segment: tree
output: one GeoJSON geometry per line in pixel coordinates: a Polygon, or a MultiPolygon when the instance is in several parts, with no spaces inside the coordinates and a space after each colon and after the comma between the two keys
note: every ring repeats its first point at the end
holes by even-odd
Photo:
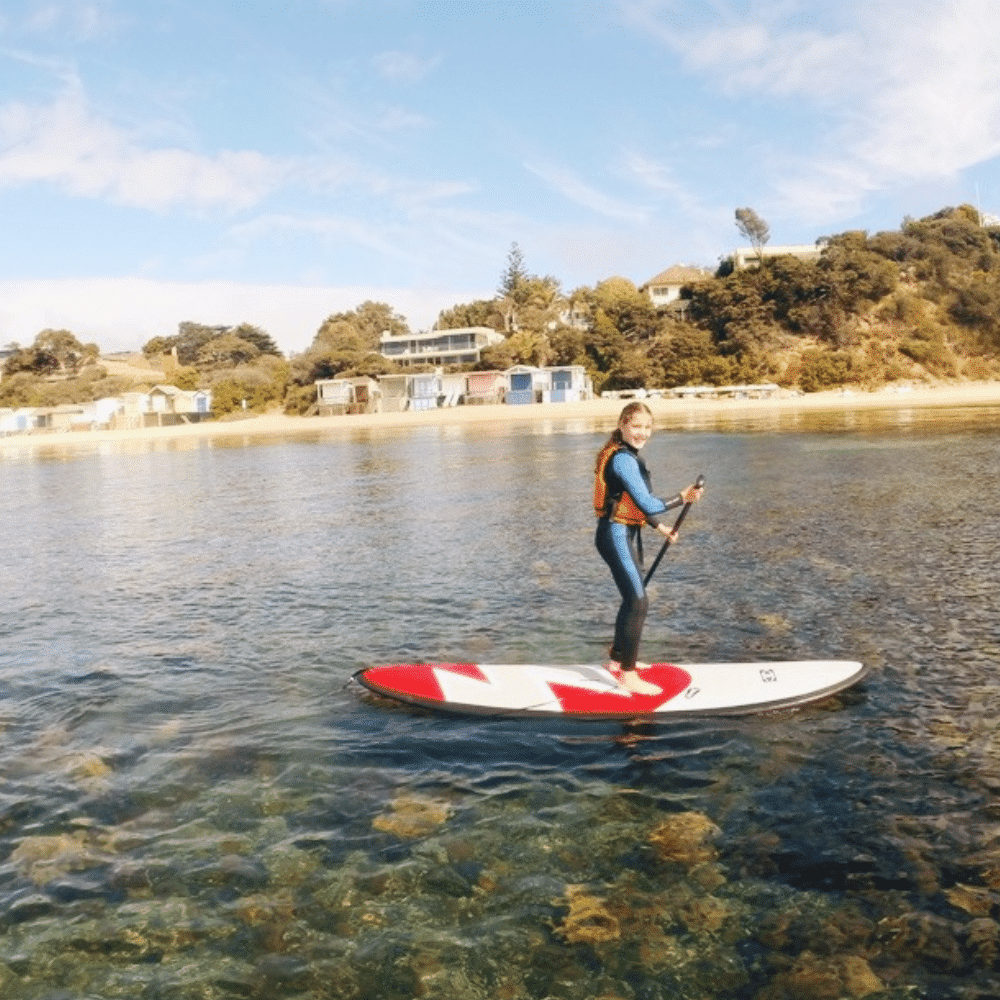
{"type": "Polygon", "coordinates": [[[666,387],[701,384],[705,382],[704,372],[710,365],[710,359],[718,357],[708,332],[688,324],[678,324],[671,331],[658,338],[651,347],[649,354],[651,361],[657,365],[662,383],[666,387]]]}
{"type": "Polygon", "coordinates": [[[251,361],[260,356],[261,352],[256,345],[232,333],[227,333],[208,341],[200,350],[196,359],[198,368],[212,368],[233,367],[251,361]]]}
{"type": "Polygon", "coordinates": [[[8,375],[23,372],[52,375],[58,373],[65,375],[75,374],[82,366],[95,360],[99,355],[99,348],[95,343],[82,344],[70,330],[46,328],[39,333],[30,347],[17,349],[5,362],[3,372],[8,375]]]}
{"type": "Polygon", "coordinates": [[[514,333],[519,329],[520,311],[531,294],[530,284],[533,280],[526,271],[522,252],[515,241],[508,254],[508,265],[502,276],[495,300],[498,310],[503,318],[503,330],[508,333],[514,333]]]}
{"type": "Polygon", "coordinates": [[[152,358],[169,353],[176,348],[178,363],[183,366],[197,365],[202,351],[209,342],[227,336],[234,336],[254,346],[259,354],[266,354],[282,357],[281,352],[269,334],[252,324],[243,323],[236,327],[223,325],[210,326],[183,320],[178,326],[178,334],[172,337],[155,336],[143,346],[143,353],[148,357],[152,358]]]}
{"type": "Polygon", "coordinates": [[[210,341],[229,332],[230,328],[226,326],[209,326],[189,321],[181,321],[178,325],[178,333],[171,337],[158,336],[150,339],[143,347],[143,353],[148,357],[153,358],[176,349],[178,364],[186,366],[196,364],[199,352],[210,341]]]}
{"type": "Polygon", "coordinates": [[[75,371],[83,357],[83,346],[73,333],[64,329],[45,329],[36,336],[33,347],[54,356],[57,360],[61,371],[75,371]]]}
{"type": "Polygon", "coordinates": [[[4,376],[8,378],[19,373],[26,373],[34,375],[50,374],[59,370],[60,366],[59,359],[52,353],[34,346],[22,348],[8,358],[4,364],[3,369],[4,376]]]}
{"type": "Polygon", "coordinates": [[[442,330],[475,327],[488,327],[502,333],[504,329],[504,318],[499,309],[495,300],[476,300],[470,303],[457,304],[449,309],[440,311],[435,325],[435,329],[442,330]]]}
{"type": "Polygon", "coordinates": [[[396,313],[389,304],[370,301],[366,301],[353,310],[332,314],[321,324],[314,338],[312,347],[349,349],[361,352],[378,350],[382,335],[387,332],[394,336],[407,335],[410,331],[404,317],[396,313]]]}
{"type": "Polygon", "coordinates": [[[659,327],[660,318],[648,295],[642,292],[629,279],[614,277],[598,283],[593,292],[594,316],[603,314],[630,343],[645,342],[655,335],[659,327]]]}
{"type": "Polygon", "coordinates": [[[523,285],[530,279],[525,267],[523,254],[517,243],[513,242],[508,253],[507,266],[502,276],[497,292],[497,298],[502,299],[509,298],[517,302],[523,285]]]}
{"type": "Polygon", "coordinates": [[[748,240],[757,254],[758,260],[762,262],[762,251],[764,246],[770,238],[769,225],[752,208],[744,207],[735,210],[736,225],[741,234],[748,240]]]}
{"type": "Polygon", "coordinates": [[[255,346],[261,354],[266,354],[281,358],[282,352],[273,339],[267,332],[256,326],[248,323],[241,323],[231,331],[238,338],[255,346]]]}

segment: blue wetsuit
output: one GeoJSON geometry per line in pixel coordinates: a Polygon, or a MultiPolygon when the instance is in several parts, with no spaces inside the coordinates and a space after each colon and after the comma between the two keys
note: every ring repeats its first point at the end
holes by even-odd
{"type": "MultiPolygon", "coordinates": [[[[648,602],[640,569],[641,559],[637,551],[640,527],[616,522],[606,515],[599,518],[595,538],[596,548],[610,568],[622,600],[615,624],[614,641],[610,651],[611,659],[621,664],[623,670],[634,670],[642,631],[648,608],[648,602]]],[[[645,515],[647,523],[655,528],[659,523],[658,515],[683,504],[683,499],[679,494],[666,503],[652,494],[649,471],[635,448],[623,443],[607,463],[604,474],[609,496],[617,497],[624,492],[645,515]]]]}

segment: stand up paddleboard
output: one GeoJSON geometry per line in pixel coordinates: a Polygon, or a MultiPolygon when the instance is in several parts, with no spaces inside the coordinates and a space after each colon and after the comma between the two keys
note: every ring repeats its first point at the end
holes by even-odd
{"type": "Polygon", "coordinates": [[[541,665],[498,665],[458,663],[375,665],[356,672],[353,677],[371,691],[397,701],[443,712],[497,716],[557,717],[587,720],[630,719],[641,717],[668,719],[694,715],[742,715],[786,709],[819,700],[851,687],[868,673],[860,662],[828,660],[674,665],[661,662],[641,671],[642,677],[661,687],[662,693],[652,696],[632,694],[622,688],[610,669],[596,665],[549,666],[541,665]]]}

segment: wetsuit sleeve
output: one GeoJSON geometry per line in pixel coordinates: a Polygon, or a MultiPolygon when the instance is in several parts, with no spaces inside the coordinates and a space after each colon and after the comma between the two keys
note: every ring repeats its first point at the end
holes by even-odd
{"type": "Polygon", "coordinates": [[[635,503],[646,514],[647,523],[655,528],[659,523],[658,515],[683,504],[683,499],[679,494],[665,502],[651,493],[646,484],[636,457],[624,450],[616,453],[612,458],[610,463],[612,471],[635,503]]]}

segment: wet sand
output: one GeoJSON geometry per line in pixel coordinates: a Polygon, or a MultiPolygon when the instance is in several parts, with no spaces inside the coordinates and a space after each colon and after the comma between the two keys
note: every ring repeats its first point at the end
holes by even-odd
{"type": "MultiPolygon", "coordinates": [[[[61,432],[39,431],[0,438],[0,455],[46,448],[92,448],[95,444],[166,440],[174,438],[211,438],[231,436],[283,436],[340,430],[476,423],[502,423],[573,419],[614,420],[627,400],[597,399],[579,403],[554,403],[517,406],[496,405],[449,408],[426,411],[314,417],[288,416],[280,413],[160,428],[61,432]]],[[[835,411],[983,405],[1000,405],[1000,382],[973,382],[932,386],[892,387],[876,392],[834,390],[804,395],[788,394],[772,399],[645,399],[656,417],[666,420],[730,415],[739,418],[800,411],[835,411]]]]}

